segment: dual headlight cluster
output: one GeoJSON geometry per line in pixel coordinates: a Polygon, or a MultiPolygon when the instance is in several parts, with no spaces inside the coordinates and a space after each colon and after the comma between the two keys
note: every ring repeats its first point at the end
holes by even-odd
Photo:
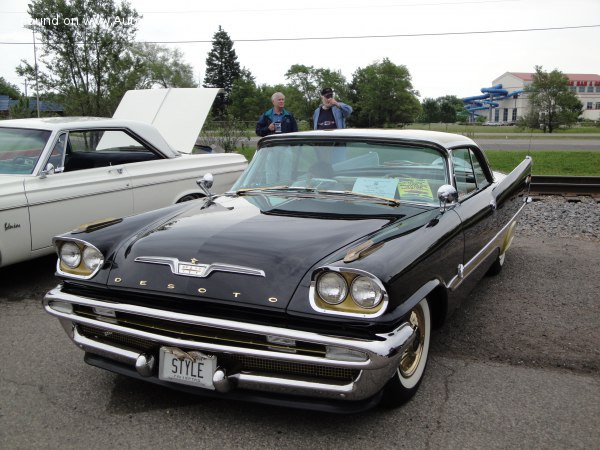
{"type": "Polygon", "coordinates": [[[327,270],[320,273],[317,277],[315,283],[315,287],[317,306],[329,311],[335,311],[343,313],[374,314],[380,311],[387,296],[383,285],[374,277],[368,274],[356,271],[333,271],[327,270]]]}
{"type": "Polygon", "coordinates": [[[55,243],[59,257],[59,269],[62,273],[78,277],[89,278],[101,267],[104,262],[104,257],[98,249],[90,245],[83,242],[67,241],[58,241],[55,243]]]}

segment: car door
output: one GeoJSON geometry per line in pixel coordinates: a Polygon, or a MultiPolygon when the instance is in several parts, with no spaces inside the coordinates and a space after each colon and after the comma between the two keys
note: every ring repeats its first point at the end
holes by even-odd
{"type": "MultiPolygon", "coordinates": [[[[126,168],[123,164],[110,165],[101,167],[83,166],[69,171],[68,160],[77,156],[92,156],[96,149],[102,130],[93,130],[97,139],[90,139],[89,132],[81,131],[59,133],[50,145],[53,151],[48,151],[46,158],[58,170],[30,178],[25,181],[25,192],[29,205],[31,228],[31,245],[33,251],[51,246],[53,236],[73,229],[82,224],[108,218],[119,218],[133,213],[133,200],[130,180],[126,168]],[[60,152],[64,152],[64,157],[59,156],[60,152]]],[[[46,162],[43,167],[48,167],[46,162]]]]}
{"type": "Polygon", "coordinates": [[[477,268],[487,256],[482,250],[494,237],[498,231],[495,216],[495,205],[492,187],[491,173],[485,170],[487,163],[478,149],[466,148],[460,148],[452,150],[452,158],[453,172],[458,193],[458,206],[454,209],[461,219],[464,236],[464,248],[463,265],[465,277],[477,268]]]}

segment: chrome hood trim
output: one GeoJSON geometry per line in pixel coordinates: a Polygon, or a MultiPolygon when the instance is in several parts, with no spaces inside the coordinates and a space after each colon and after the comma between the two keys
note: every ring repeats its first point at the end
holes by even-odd
{"type": "Polygon", "coordinates": [[[135,258],[135,262],[166,265],[170,267],[172,273],[177,275],[202,278],[208,277],[212,272],[225,272],[243,274],[255,276],[265,277],[265,271],[249,267],[233,265],[221,263],[198,264],[197,260],[193,259],[189,262],[183,262],[176,258],[152,256],[141,256],[135,258]]]}

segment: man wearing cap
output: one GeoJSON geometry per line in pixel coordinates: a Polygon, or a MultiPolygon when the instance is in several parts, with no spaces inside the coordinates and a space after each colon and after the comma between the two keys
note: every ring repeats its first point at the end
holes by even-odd
{"type": "Polygon", "coordinates": [[[329,129],[346,128],[346,118],[350,116],[353,110],[352,107],[342,102],[337,101],[334,96],[334,90],[328,87],[321,90],[321,104],[315,111],[313,115],[313,119],[314,129],[320,130],[329,129]]]}
{"type": "Polygon", "coordinates": [[[284,94],[280,92],[277,92],[272,95],[271,99],[273,107],[261,115],[256,125],[256,134],[259,136],[266,136],[275,133],[285,133],[298,131],[297,123],[293,115],[284,108],[285,100],[284,94]]]}

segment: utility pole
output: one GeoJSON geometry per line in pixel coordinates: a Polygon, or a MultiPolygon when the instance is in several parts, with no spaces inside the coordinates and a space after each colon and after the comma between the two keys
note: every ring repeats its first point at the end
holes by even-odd
{"type": "Polygon", "coordinates": [[[40,115],[39,96],[38,74],[38,70],[37,57],[36,50],[35,31],[33,27],[32,30],[33,37],[34,55],[34,68],[35,72],[36,92],[36,98],[37,116],[39,119],[40,115]]]}

